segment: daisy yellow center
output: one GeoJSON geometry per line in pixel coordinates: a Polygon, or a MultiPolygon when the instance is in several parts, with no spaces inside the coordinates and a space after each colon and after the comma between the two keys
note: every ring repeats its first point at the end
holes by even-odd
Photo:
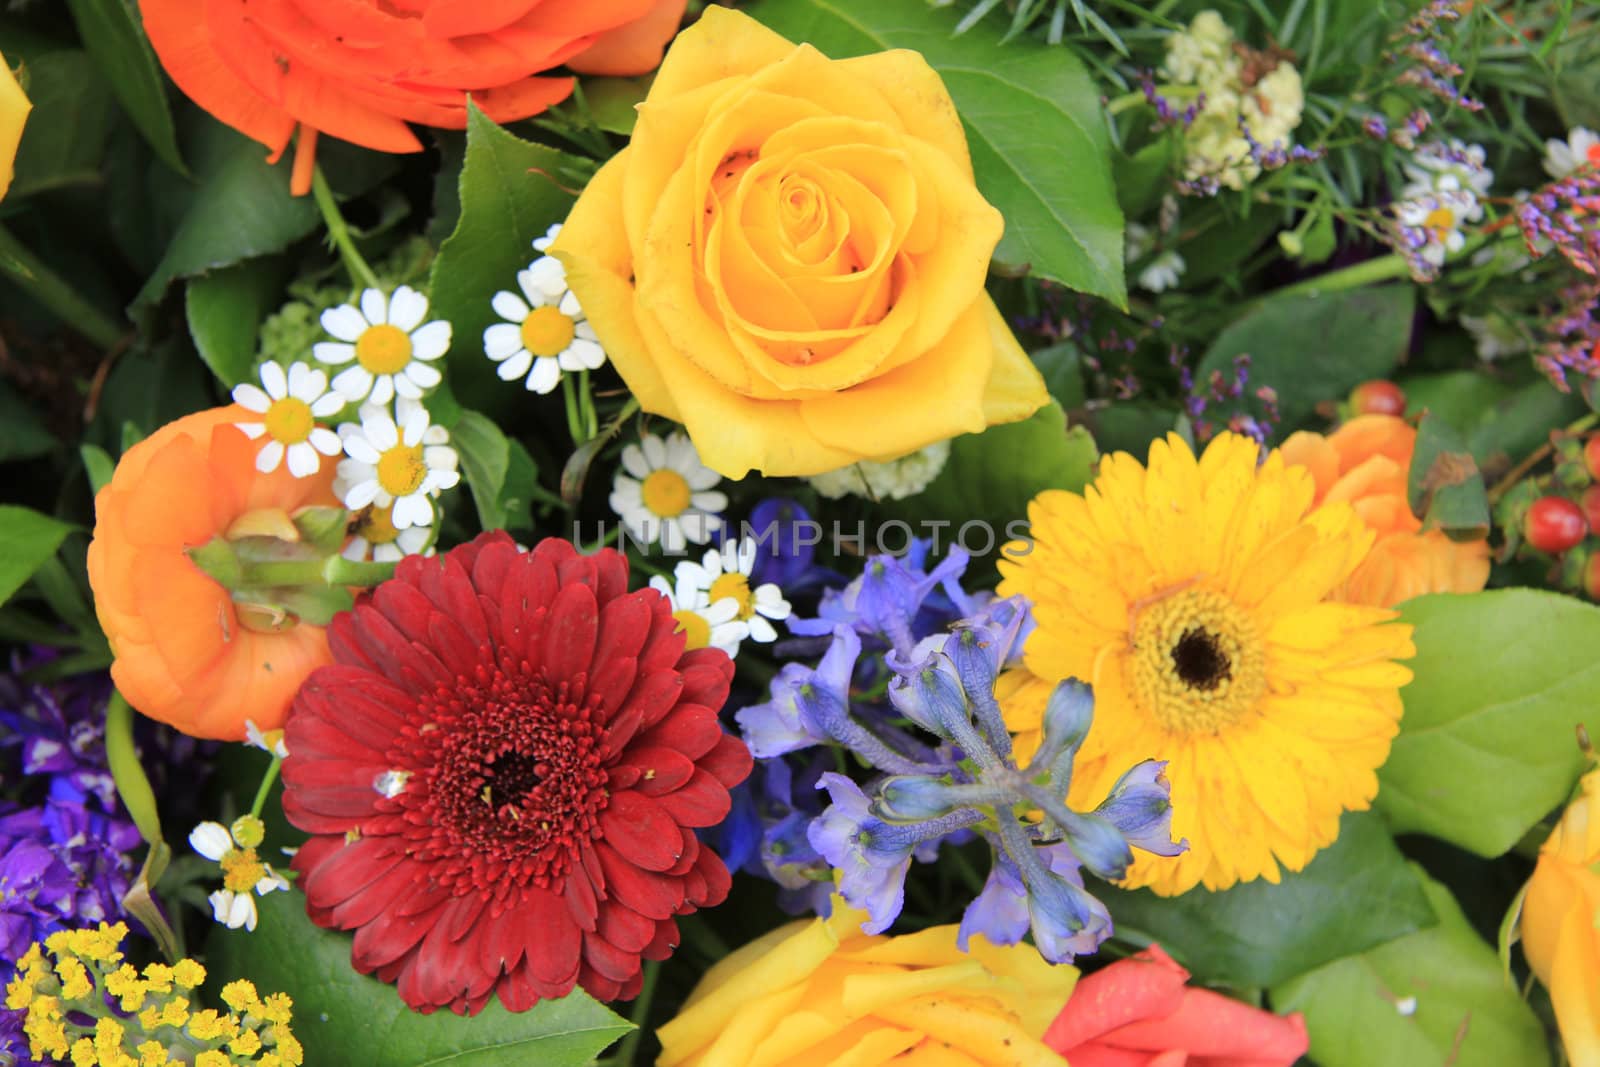
{"type": "Polygon", "coordinates": [[[360,335],[355,345],[357,359],[362,367],[373,374],[394,374],[405,368],[413,353],[411,338],[406,333],[393,325],[383,324],[369,327],[360,335]]]}
{"type": "Polygon", "coordinates": [[[1185,735],[1218,733],[1253,711],[1266,687],[1264,641],[1254,618],[1226,596],[1210,590],[1190,588],[1170,595],[1142,609],[1134,625],[1132,654],[1129,658],[1132,688],[1140,703],[1171,733],[1185,735]]]}
{"type": "Polygon", "coordinates": [[[643,503],[650,512],[661,518],[673,518],[687,510],[691,502],[691,490],[685,478],[676,471],[668,469],[655,470],[643,480],[641,491],[643,503]]]}
{"type": "Polygon", "coordinates": [[[713,604],[725,598],[733,598],[739,606],[738,619],[748,619],[754,614],[755,606],[748,580],[742,573],[725,573],[713,581],[709,590],[709,598],[713,604]]]}
{"type": "Polygon", "coordinates": [[[522,344],[533,355],[541,357],[552,357],[558,355],[569,347],[575,336],[575,321],[554,306],[545,306],[534,309],[523,321],[520,329],[522,344]]]}
{"type": "Polygon", "coordinates": [[[1456,223],[1455,214],[1450,208],[1441,206],[1430,211],[1424,220],[1423,226],[1434,235],[1435,239],[1442,242],[1455,227],[1456,223]]]}
{"type": "Polygon", "coordinates": [[[265,866],[259,859],[254,849],[239,849],[235,848],[228,851],[219,862],[224,875],[224,887],[235,893],[249,892],[266,875],[265,866]]]}
{"type": "Polygon", "coordinates": [[[382,507],[372,506],[356,522],[353,534],[363,538],[370,544],[376,545],[393,543],[400,535],[392,521],[392,507],[382,507]]]}
{"type": "Polygon", "coordinates": [[[293,397],[273,401],[264,416],[265,429],[273,439],[287,445],[298,444],[308,439],[314,427],[314,419],[310,406],[303,400],[293,397]]]}
{"type": "Polygon", "coordinates": [[[705,619],[695,612],[687,610],[680,610],[673,613],[673,617],[677,624],[676,632],[684,634],[686,639],[685,650],[690,651],[708,647],[711,639],[711,626],[705,619]]]}
{"type": "Polygon", "coordinates": [[[376,474],[379,485],[384,491],[397,498],[411,495],[419,490],[423,484],[427,473],[421,446],[406,446],[402,444],[389,449],[381,455],[376,466],[376,474]]]}

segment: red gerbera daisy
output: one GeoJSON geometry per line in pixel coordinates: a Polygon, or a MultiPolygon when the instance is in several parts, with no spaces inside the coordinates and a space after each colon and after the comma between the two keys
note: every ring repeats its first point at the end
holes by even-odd
{"type": "Polygon", "coordinates": [[[635,996],[641,984],[641,958],[664,959],[679,942],[674,917],[724,900],[731,880],[723,863],[693,832],[721,821],[730,809],[729,788],[747,777],[751,754],[717,720],[734,668],[715,648],[685,652],[667,602],[651,589],[628,593],[626,558],[609,549],[584,557],[565,541],[549,539],[523,554],[504,533],[490,533],[435,559],[407,558],[395,575],[328,628],[334,664],[315,671],[296,695],[286,726],[285,809],[292,823],[314,835],[294,857],[315,923],[356,931],[351,959],[358,970],[395,982],[405,1003],[420,1011],[477,1012],[494,992],[514,1012],[568,993],[576,983],[601,1000],[635,996]]]}

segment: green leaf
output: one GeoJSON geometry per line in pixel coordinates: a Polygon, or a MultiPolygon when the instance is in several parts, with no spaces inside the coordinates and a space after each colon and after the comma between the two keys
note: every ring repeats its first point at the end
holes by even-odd
{"type": "Polygon", "coordinates": [[[1499,856],[1516,844],[1536,823],[1565,800],[1584,763],[1574,735],[1580,722],[1600,733],[1600,608],[1556,593],[1529,589],[1503,589],[1468,595],[1442,594],[1419,597],[1403,605],[1403,620],[1413,625],[1417,656],[1408,662],[1415,679],[1401,691],[1406,710],[1389,758],[1381,770],[1377,805],[1397,832],[1425,832],[1486,857],[1499,856]]]}
{"type": "Polygon", "coordinates": [[[94,444],[86,443],[80,446],[80,455],[89,481],[92,494],[96,494],[111,480],[116,464],[105,450],[94,444]]]}
{"type": "Polygon", "coordinates": [[[17,153],[14,180],[6,198],[13,203],[29,195],[71,185],[98,185],[102,183],[101,163],[109,133],[115,118],[115,107],[108,87],[89,54],[78,50],[60,50],[27,58],[24,64],[32,110],[27,119],[17,153]]]}
{"type": "Polygon", "coordinates": [[[573,1067],[585,1064],[633,1027],[578,988],[561,1000],[543,1001],[527,1012],[513,1015],[492,999],[480,1014],[464,1018],[445,1010],[426,1016],[407,1009],[393,986],[357,973],[351,965],[351,936],[318,928],[306,917],[304,896],[297,890],[261,897],[259,927],[252,933],[215,926],[207,960],[214,984],[248,977],[262,994],[287,991],[295,1004],[292,1031],[304,1047],[308,1065],[360,1064],[367,1067],[573,1067]]]}
{"type": "Polygon", "coordinates": [[[493,421],[475,411],[463,411],[451,428],[451,442],[459,453],[466,480],[472,492],[480,523],[484,531],[502,528],[505,522],[505,510],[500,503],[510,461],[509,445],[505,436],[493,421]]]}
{"type": "Polygon", "coordinates": [[[133,301],[131,311],[137,316],[146,313],[161,299],[171,282],[280,251],[318,228],[319,216],[311,197],[292,197],[289,191],[290,159],[281,160],[276,166],[266,164],[264,147],[218,124],[211,123],[194,162],[199,186],[159,264],[133,301]]]}
{"type": "Polygon", "coordinates": [[[1044,379],[1050,396],[1064,409],[1070,409],[1084,405],[1086,396],[1081,367],[1081,352],[1077,344],[1071,341],[1064,341],[1030,353],[1030,357],[1044,379]]]}
{"type": "Polygon", "coordinates": [[[459,185],[460,219],[434,263],[430,281],[433,313],[452,322],[449,376],[455,393],[468,408],[500,414],[528,396],[518,385],[501,382],[483,351],[482,337],[485,327],[499,320],[489,304],[497,290],[516,290],[516,274],[537,256],[530,243],[566,216],[572,202],[565,177],[579,162],[558,151],[519,139],[469,105],[466,154],[459,185]]]}
{"type": "Polygon", "coordinates": [[[1146,890],[1095,889],[1122,932],[1135,931],[1158,942],[1203,981],[1243,987],[1270,986],[1328,962],[1421,929],[1435,921],[1421,886],[1377,816],[1349,811],[1342,817],[1340,837],[1298,873],[1285,872],[1279,886],[1258,880],[1216,893],[1197,888],[1175,898],[1161,898],[1146,890]]]}
{"type": "Polygon", "coordinates": [[[1408,474],[1408,501],[1412,513],[1422,520],[1425,528],[1440,528],[1452,537],[1479,538],[1487,535],[1490,523],[1490,512],[1483,478],[1475,460],[1458,433],[1447,421],[1426,412],[1419,421],[1415,448],[1408,474]]]}
{"type": "Polygon", "coordinates": [[[203,360],[227,390],[251,378],[257,356],[259,327],[264,318],[279,306],[287,265],[275,257],[262,257],[191,278],[186,285],[185,303],[188,325],[196,347],[203,360]]]}
{"type": "Polygon", "coordinates": [[[602,131],[626,136],[631,135],[637,118],[636,105],[644,100],[653,82],[653,75],[634,78],[607,77],[583,79],[581,91],[591,119],[602,131]]]}
{"type": "Polygon", "coordinates": [[[59,446],[59,442],[39,420],[37,410],[14,391],[8,383],[0,378],[0,462],[28,459],[47,454],[59,446]]]}
{"type": "Polygon", "coordinates": [[[1093,438],[1081,425],[1068,428],[1060,405],[1051,403],[1028,419],[955,438],[945,467],[924,492],[901,501],[885,502],[877,506],[885,518],[915,522],[944,521],[950,537],[957,537],[976,556],[990,556],[1002,545],[1023,535],[1028,504],[1037,494],[1048,489],[1080,490],[1088,481],[1098,455],[1093,438]],[[987,526],[987,533],[979,533],[979,526],[987,526]]]}
{"type": "MultiPolygon", "coordinates": [[[[1229,374],[1236,356],[1250,355],[1250,390],[1267,385],[1275,389],[1283,428],[1293,428],[1312,415],[1319,401],[1344,395],[1364,380],[1387,377],[1405,351],[1411,334],[1415,289],[1407,284],[1327,293],[1294,294],[1268,298],[1225,328],[1212,344],[1194,372],[1196,381],[1205,381],[1213,370],[1229,374]]],[[[1260,414],[1259,401],[1251,400],[1252,407],[1260,414]]]]}
{"type": "Polygon", "coordinates": [[[123,108],[159,158],[180,174],[188,175],[178,147],[176,132],[158,61],[127,0],[69,0],[69,6],[86,48],[123,108]]]}
{"type": "Polygon", "coordinates": [[[533,530],[532,504],[540,489],[538,478],[538,467],[525,446],[517,439],[510,439],[508,471],[499,501],[504,527],[509,530],[533,530]]]}
{"type": "Polygon", "coordinates": [[[1503,976],[1494,950],[1476,934],[1448,890],[1417,867],[1413,868],[1439,921],[1438,925],[1332,963],[1280,985],[1271,991],[1274,1010],[1304,1012],[1311,1041],[1310,1054],[1321,1067],[1415,1067],[1436,1064],[1458,1067],[1543,1067],[1551,1061],[1543,1030],[1533,1012],[1503,976]]]}
{"type": "Polygon", "coordinates": [[[51,517],[24,507],[0,504],[0,605],[6,601],[47,561],[52,558],[71,527],[51,517]]]}
{"type": "Polygon", "coordinates": [[[1112,162],[1117,198],[1125,217],[1141,218],[1154,210],[1168,186],[1180,156],[1182,141],[1180,137],[1162,136],[1129,155],[1118,152],[1113,155],[1112,162]]]}
{"type": "Polygon", "coordinates": [[[986,21],[953,38],[956,16],[920,0],[876,0],[869,4],[829,0],[762,0],[746,9],[749,13],[792,41],[805,41],[835,59],[900,48],[915,50],[941,75],[963,121],[979,189],[1004,215],[1007,228],[994,256],[1000,262],[1125,306],[1123,220],[1111,178],[1109,137],[1097,87],[1072,50],[1022,38],[1002,45],[1002,29],[986,21]]]}

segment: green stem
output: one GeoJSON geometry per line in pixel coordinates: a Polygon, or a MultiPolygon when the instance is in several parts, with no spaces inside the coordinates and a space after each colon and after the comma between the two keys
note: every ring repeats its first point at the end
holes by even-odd
{"type": "Polygon", "coordinates": [[[326,585],[331,586],[372,586],[392,578],[397,563],[355,561],[336,555],[325,559],[242,562],[237,587],[258,589],[286,586],[326,585]]]}
{"type": "Polygon", "coordinates": [[[575,386],[571,375],[563,373],[561,381],[569,434],[575,446],[583,445],[590,437],[584,434],[584,430],[579,412],[575,386]]]}
{"type": "Polygon", "coordinates": [[[1362,262],[1287,286],[1273,290],[1269,295],[1274,298],[1291,294],[1340,291],[1357,288],[1373,283],[1407,276],[1410,269],[1405,258],[1397,254],[1391,254],[1362,262]]]}
{"type": "Polygon", "coordinates": [[[282,761],[280,757],[274,754],[270,764],[259,786],[252,805],[251,815],[259,820],[263,808],[273,785],[278,777],[282,761]]]}
{"type": "Polygon", "coordinates": [[[340,213],[332,191],[319,165],[313,172],[313,196],[322,215],[330,237],[336,247],[353,282],[365,288],[381,288],[378,278],[356,247],[348,226],[340,213]]]}
{"type": "Polygon", "coordinates": [[[659,961],[651,960],[645,962],[642,974],[642,985],[629,1017],[635,1028],[623,1039],[613,1060],[617,1067],[631,1067],[644,1032],[644,1025],[647,1021],[660,968],[659,961]]]}
{"type": "Polygon", "coordinates": [[[9,278],[65,324],[102,349],[112,349],[122,338],[127,330],[86,300],[63,279],[4,228],[0,226],[0,273],[9,278]]]}

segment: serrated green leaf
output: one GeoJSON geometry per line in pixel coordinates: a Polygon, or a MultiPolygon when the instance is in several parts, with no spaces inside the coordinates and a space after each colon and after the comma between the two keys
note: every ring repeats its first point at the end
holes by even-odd
{"type": "Polygon", "coordinates": [[[983,22],[955,38],[956,15],[918,0],[874,0],[869,4],[824,0],[762,0],[745,10],[792,41],[805,41],[835,59],[904,47],[919,52],[942,77],[962,118],[979,189],[1005,216],[1006,230],[994,254],[998,262],[1125,305],[1123,221],[1111,178],[1109,137],[1096,85],[1071,50],[1023,39],[1001,44],[1001,29],[983,22]]]}
{"type": "Polygon", "coordinates": [[[264,317],[279,305],[286,274],[285,264],[277,257],[262,257],[191,278],[186,285],[185,304],[188,326],[198,353],[227,390],[251,378],[257,354],[259,329],[264,317]]]}
{"type": "Polygon", "coordinates": [[[475,411],[463,411],[451,428],[451,442],[459,453],[465,478],[472,492],[480,523],[484,530],[500,529],[505,525],[505,511],[501,501],[510,461],[509,445],[504,434],[493,421],[475,411]]]}
{"type": "Polygon", "coordinates": [[[491,310],[491,299],[498,290],[516,291],[516,274],[537,256],[530,243],[567,216],[573,197],[559,182],[581,163],[561,152],[517,138],[469,105],[466,152],[459,183],[460,219],[433,265],[430,284],[433,313],[450,321],[453,329],[449,368],[453,390],[467,407],[496,414],[509,413],[517,402],[527,403],[528,394],[518,384],[501,382],[483,351],[483,329],[500,319],[491,310]]]}
{"type": "Polygon", "coordinates": [[[1439,416],[1426,412],[1419,421],[1415,447],[1408,474],[1408,502],[1412,513],[1423,522],[1425,529],[1441,529],[1452,537],[1479,538],[1487,535],[1490,523],[1490,511],[1482,475],[1472,454],[1456,429],[1439,416]]]}
{"type": "MultiPolygon", "coordinates": [[[[1194,371],[1196,381],[1205,381],[1214,370],[1229,375],[1236,356],[1247,355],[1251,358],[1249,389],[1269,386],[1275,390],[1283,428],[1293,428],[1313,414],[1317,402],[1344,395],[1364,380],[1387,377],[1406,350],[1412,326],[1415,291],[1409,284],[1326,293],[1310,293],[1268,298],[1221,331],[1194,371]]],[[[1262,411],[1258,400],[1250,403],[1259,416],[1262,411]]]]}
{"type": "Polygon", "coordinates": [[[1425,832],[1486,857],[1500,856],[1517,843],[1537,822],[1566,799],[1584,764],[1574,733],[1580,723],[1600,729],[1600,608],[1556,593],[1529,589],[1502,589],[1468,595],[1440,594],[1417,598],[1403,605],[1403,620],[1413,625],[1417,655],[1407,663],[1415,678],[1402,692],[1406,710],[1388,760],[1379,773],[1380,789],[1376,804],[1397,832],[1425,832]]]}
{"type": "Polygon", "coordinates": [[[24,507],[0,504],[0,605],[6,601],[48,560],[52,558],[71,527],[51,517],[24,507]]]}
{"type": "Polygon", "coordinates": [[[1161,898],[1146,890],[1128,891],[1096,887],[1095,893],[1105,902],[1118,926],[1155,939],[1199,979],[1246,988],[1272,985],[1343,956],[1414,932],[1435,922],[1421,886],[1377,816],[1349,811],[1342,818],[1340,836],[1299,873],[1285,872],[1279,886],[1257,880],[1217,893],[1197,888],[1175,898],[1161,898]]]}
{"type": "Polygon", "coordinates": [[[69,0],[69,6],[86,48],[125,111],[159,158],[179,174],[188,175],[178,147],[176,132],[157,58],[127,0],[69,0]]]}
{"type": "Polygon", "coordinates": [[[351,965],[351,935],[320,929],[307,918],[303,894],[291,891],[272,894],[259,900],[260,922],[253,934],[215,926],[207,959],[213,985],[248,977],[262,994],[287,991],[295,1004],[292,1031],[304,1047],[306,1064],[392,1067],[581,1067],[633,1027],[578,988],[561,1000],[543,1000],[527,1012],[513,1015],[492,999],[480,1014],[468,1018],[445,1011],[423,1016],[406,1007],[393,986],[357,973],[351,965]]]}
{"type": "Polygon", "coordinates": [[[1275,987],[1270,993],[1274,1010],[1304,1012],[1311,1041],[1311,1055],[1321,1067],[1416,1067],[1431,1063],[1456,1067],[1542,1067],[1549,1063],[1549,1051],[1538,1019],[1503,977],[1494,950],[1477,935],[1446,887],[1413,868],[1440,923],[1433,927],[1337,961],[1275,987]]]}
{"type": "Polygon", "coordinates": [[[25,124],[16,157],[14,179],[6,197],[10,203],[34,194],[72,185],[94,185],[102,182],[101,163],[107,139],[115,118],[115,107],[109,88],[88,53],[78,50],[55,50],[27,58],[25,62],[29,98],[34,107],[25,124]]]}

